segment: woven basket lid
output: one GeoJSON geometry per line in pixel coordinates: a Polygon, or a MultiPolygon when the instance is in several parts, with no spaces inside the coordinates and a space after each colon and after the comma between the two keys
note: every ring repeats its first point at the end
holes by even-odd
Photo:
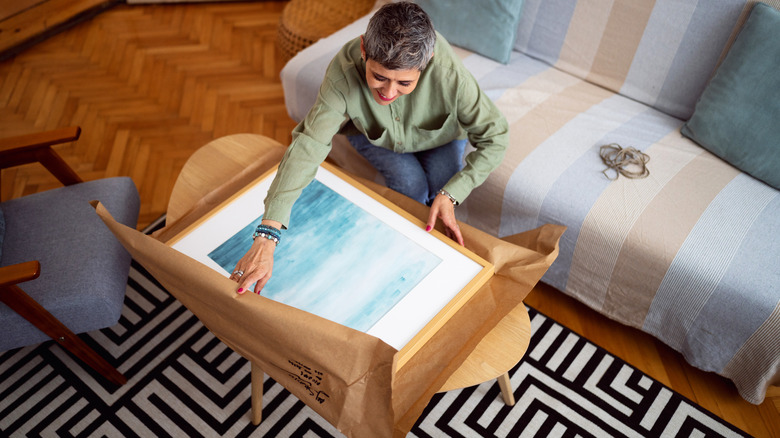
{"type": "Polygon", "coordinates": [[[320,39],[329,35],[368,13],[374,4],[376,0],[291,0],[281,14],[278,38],[279,47],[284,55],[289,59],[299,51],[320,39]]]}

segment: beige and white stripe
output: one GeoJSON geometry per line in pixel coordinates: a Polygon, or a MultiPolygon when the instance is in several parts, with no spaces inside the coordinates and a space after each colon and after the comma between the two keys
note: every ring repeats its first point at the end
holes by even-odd
{"type": "Polygon", "coordinates": [[[663,139],[647,149],[646,153],[652,157],[649,164],[650,176],[642,180],[621,178],[612,183],[601,195],[588,214],[582,226],[574,252],[567,288],[585,303],[598,310],[602,311],[613,272],[621,249],[635,224],[649,204],[679,172],[691,161],[704,151],[681,136],[678,131],[669,134],[663,139]]]}

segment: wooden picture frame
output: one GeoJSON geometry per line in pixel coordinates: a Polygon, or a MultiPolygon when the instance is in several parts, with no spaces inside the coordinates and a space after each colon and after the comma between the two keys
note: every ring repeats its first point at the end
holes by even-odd
{"type": "MultiPolygon", "coordinates": [[[[398,350],[396,368],[400,368],[493,274],[495,268],[490,263],[435,230],[426,233],[424,223],[369,189],[334,166],[324,162],[318,169],[315,179],[302,193],[292,210],[290,229],[283,231],[281,241],[275,252],[274,275],[262,291],[262,295],[378,337],[398,350]]],[[[165,243],[226,276],[252,243],[252,233],[262,217],[265,196],[276,172],[276,166],[165,243]]]]}

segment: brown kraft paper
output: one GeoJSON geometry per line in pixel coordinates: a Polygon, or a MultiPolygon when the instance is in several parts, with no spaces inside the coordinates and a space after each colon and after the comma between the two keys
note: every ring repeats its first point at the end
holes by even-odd
{"type": "MultiPolygon", "coordinates": [[[[394,437],[403,437],[409,432],[434,394],[441,388],[453,372],[461,365],[483,337],[489,332],[528,295],[558,255],[559,239],[567,227],[548,224],[533,230],[499,239],[466,224],[458,222],[466,247],[494,265],[495,274],[404,366],[394,374],[392,393],[395,424],[394,437]]],[[[362,183],[426,223],[428,218],[429,208],[386,187],[361,179],[362,183]]],[[[437,230],[444,232],[442,224],[437,223],[437,230]]]]}
{"type": "Polygon", "coordinates": [[[96,210],[98,214],[136,261],[142,265],[175,297],[226,345],[253,363],[332,424],[349,436],[390,436],[393,424],[390,392],[391,388],[393,357],[397,351],[377,338],[255,294],[237,294],[235,282],[153,238],[116,222],[102,204],[96,203],[96,210]]]}
{"type": "MultiPolygon", "coordinates": [[[[254,294],[235,294],[236,283],[155,239],[115,222],[102,205],[96,205],[97,212],[135,259],[209,328],[224,343],[259,367],[348,437],[403,437],[409,432],[431,398],[463,362],[483,337],[523,300],[557,257],[559,240],[566,227],[555,225],[547,225],[519,234],[499,239],[460,222],[466,247],[494,265],[496,274],[399,370],[393,371],[393,356],[397,351],[377,338],[254,294]]],[[[166,240],[234,193],[237,187],[247,184],[270,167],[266,164],[248,167],[243,181],[234,180],[211,193],[185,217],[154,235],[161,240],[166,240]]],[[[362,183],[426,223],[429,208],[368,180],[356,178],[362,183]]]]}

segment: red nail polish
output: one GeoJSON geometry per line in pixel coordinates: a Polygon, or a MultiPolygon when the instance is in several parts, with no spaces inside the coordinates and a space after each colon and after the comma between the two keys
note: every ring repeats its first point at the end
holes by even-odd
{"type": "Polygon", "coordinates": [[[238,291],[238,293],[242,293],[244,289],[243,288],[239,288],[238,291]]]}

